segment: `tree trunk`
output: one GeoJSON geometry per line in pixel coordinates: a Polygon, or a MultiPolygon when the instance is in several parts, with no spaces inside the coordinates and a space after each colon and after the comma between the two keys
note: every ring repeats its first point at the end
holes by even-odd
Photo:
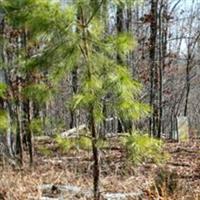
{"type": "MultiPolygon", "coordinates": [[[[72,95],[75,95],[77,92],[78,84],[78,80],[77,67],[75,67],[75,68],[72,72],[72,95]]],[[[70,122],[69,126],[71,130],[74,126],[75,128],[77,124],[76,123],[76,112],[74,110],[70,110],[70,122]]]]}
{"type": "Polygon", "coordinates": [[[158,127],[158,137],[160,138],[163,131],[163,103],[162,105],[163,97],[163,70],[165,66],[165,62],[167,49],[167,38],[168,26],[168,22],[166,18],[168,9],[168,2],[162,0],[160,3],[159,13],[158,17],[159,21],[159,107],[158,127]]]}
{"type": "Polygon", "coordinates": [[[23,135],[24,135],[26,139],[26,143],[28,147],[29,157],[29,161],[31,166],[33,163],[33,142],[32,131],[30,129],[31,115],[30,102],[27,98],[25,101],[24,99],[23,106],[23,116],[24,114],[23,118],[24,128],[23,132],[24,131],[23,135]]]}
{"type": "Polygon", "coordinates": [[[149,120],[149,131],[150,135],[154,135],[155,136],[157,135],[156,124],[158,113],[156,102],[157,86],[157,77],[158,79],[157,71],[157,67],[155,62],[156,58],[156,49],[157,31],[157,8],[158,4],[157,0],[151,0],[151,10],[150,14],[152,18],[150,25],[150,43],[149,47],[150,69],[150,75],[149,73],[150,79],[150,105],[153,109],[153,115],[149,120]]]}
{"type": "Polygon", "coordinates": [[[186,92],[185,103],[184,112],[184,116],[187,116],[188,112],[188,103],[189,99],[190,87],[190,55],[188,55],[186,70],[186,92]]]}
{"type": "Polygon", "coordinates": [[[11,104],[10,106],[9,102],[6,103],[7,111],[8,124],[7,131],[7,144],[10,156],[12,157],[14,156],[13,141],[12,126],[12,113],[11,104]]]}
{"type": "Polygon", "coordinates": [[[16,153],[19,154],[19,161],[21,165],[22,167],[23,165],[23,159],[24,155],[23,150],[23,130],[22,126],[23,128],[22,115],[23,110],[22,108],[21,91],[21,81],[19,77],[18,78],[18,91],[17,108],[16,112],[17,114],[17,128],[16,145],[16,153]]]}
{"type": "Polygon", "coordinates": [[[93,167],[93,176],[94,196],[94,200],[98,200],[100,199],[99,182],[100,175],[99,158],[99,151],[97,145],[98,137],[97,135],[95,121],[93,111],[93,107],[91,107],[90,115],[89,126],[90,124],[90,129],[92,136],[92,143],[93,159],[94,164],[93,167]]]}

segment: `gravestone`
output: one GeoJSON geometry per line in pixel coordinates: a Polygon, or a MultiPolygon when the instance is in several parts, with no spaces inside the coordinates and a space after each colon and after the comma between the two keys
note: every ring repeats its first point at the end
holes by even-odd
{"type": "Polygon", "coordinates": [[[178,141],[178,131],[177,130],[173,130],[172,133],[172,139],[176,141],[178,141]]]}
{"type": "Polygon", "coordinates": [[[177,123],[178,139],[180,141],[188,141],[189,139],[189,125],[188,118],[184,116],[179,116],[181,117],[177,117],[177,123]]]}

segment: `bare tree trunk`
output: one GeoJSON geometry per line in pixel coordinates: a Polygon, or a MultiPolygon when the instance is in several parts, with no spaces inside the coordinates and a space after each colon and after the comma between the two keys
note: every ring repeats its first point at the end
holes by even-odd
{"type": "Polygon", "coordinates": [[[33,113],[33,109],[32,102],[28,101],[28,127],[27,131],[28,130],[27,134],[28,138],[26,139],[28,139],[29,155],[29,159],[30,165],[32,165],[34,161],[33,159],[34,151],[33,135],[31,130],[30,129],[30,123],[32,119],[33,114],[31,113],[33,113]]]}
{"type": "Polygon", "coordinates": [[[12,115],[11,117],[12,113],[11,106],[10,107],[9,102],[6,103],[7,113],[8,122],[7,133],[7,144],[9,151],[10,156],[12,157],[14,156],[13,141],[12,126],[12,115]]]}
{"type": "Polygon", "coordinates": [[[159,108],[158,127],[158,137],[160,138],[163,131],[163,102],[162,104],[163,98],[163,70],[165,66],[165,62],[167,50],[167,41],[168,23],[167,16],[168,2],[162,0],[160,3],[159,13],[158,17],[159,21],[159,59],[159,81],[159,108]]]}
{"type": "Polygon", "coordinates": [[[185,103],[184,112],[184,116],[187,116],[188,110],[189,92],[190,94],[190,65],[189,67],[190,63],[190,55],[189,55],[187,60],[186,73],[186,92],[185,103]]]}
{"type": "Polygon", "coordinates": [[[34,164],[33,163],[33,142],[32,131],[30,129],[31,116],[31,112],[30,101],[26,99],[25,101],[24,99],[23,106],[23,124],[24,128],[23,132],[24,131],[23,135],[25,136],[27,145],[28,146],[29,158],[30,165],[34,164]]]}
{"type": "MultiPolygon", "coordinates": [[[[75,95],[77,92],[78,85],[78,81],[77,66],[72,72],[72,95],[75,95]]],[[[71,130],[74,126],[75,128],[77,124],[76,123],[76,112],[74,110],[70,110],[70,124],[69,126],[71,130]]]]}
{"type": "Polygon", "coordinates": [[[149,52],[150,64],[150,75],[149,73],[150,79],[150,105],[153,109],[153,115],[149,120],[149,131],[150,135],[152,135],[156,136],[157,134],[156,127],[157,113],[158,113],[156,104],[155,99],[156,99],[157,87],[157,69],[155,61],[156,57],[156,49],[157,31],[157,11],[158,1],[156,0],[151,0],[151,10],[150,15],[152,18],[150,25],[150,48],[149,52]]]}
{"type": "Polygon", "coordinates": [[[92,134],[92,143],[93,159],[94,163],[93,168],[93,177],[94,193],[94,200],[98,200],[100,199],[99,182],[100,175],[99,158],[99,151],[97,145],[98,137],[97,135],[95,121],[93,111],[93,107],[91,107],[90,114],[90,121],[89,119],[90,130],[92,134]]]}
{"type": "Polygon", "coordinates": [[[19,77],[18,78],[18,93],[17,108],[16,113],[17,111],[17,128],[16,145],[16,153],[19,154],[19,161],[21,165],[22,167],[23,165],[23,159],[24,155],[23,150],[23,129],[22,114],[23,110],[22,108],[21,91],[21,81],[19,77]]]}

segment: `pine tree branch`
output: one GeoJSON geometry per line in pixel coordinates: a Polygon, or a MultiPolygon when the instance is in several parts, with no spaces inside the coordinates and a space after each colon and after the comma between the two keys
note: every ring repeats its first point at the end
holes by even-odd
{"type": "Polygon", "coordinates": [[[85,25],[87,27],[92,20],[95,16],[97,12],[98,12],[105,0],[102,0],[95,10],[94,11],[89,19],[85,25]]]}

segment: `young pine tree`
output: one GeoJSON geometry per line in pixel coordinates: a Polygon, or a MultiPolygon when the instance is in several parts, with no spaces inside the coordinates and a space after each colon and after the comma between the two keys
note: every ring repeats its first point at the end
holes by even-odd
{"type": "MultiPolygon", "coordinates": [[[[97,143],[99,138],[99,134],[96,127],[103,121],[106,116],[104,117],[103,106],[109,107],[120,118],[127,120],[139,119],[139,118],[148,114],[149,110],[148,106],[140,102],[138,99],[141,89],[141,85],[137,81],[133,80],[127,66],[123,65],[124,61],[119,63],[116,58],[116,54],[120,55],[120,59],[125,59],[127,53],[134,48],[135,42],[131,34],[120,32],[119,34],[111,35],[106,34],[106,29],[103,14],[100,9],[107,1],[92,1],[88,0],[82,1],[80,0],[73,4],[74,8],[79,13],[79,19],[78,21],[74,18],[78,31],[73,33],[77,40],[74,46],[76,52],[78,52],[78,61],[81,72],[79,78],[81,83],[79,91],[74,95],[71,106],[75,110],[79,108],[85,109],[88,114],[89,128],[92,138],[92,143],[93,159],[94,163],[93,167],[94,189],[94,199],[97,200],[100,198],[99,185],[100,168],[99,161],[99,151],[97,143]]],[[[111,3],[116,4],[116,0],[111,3]]]]}
{"type": "MultiPolygon", "coordinates": [[[[131,34],[121,32],[111,35],[108,34],[105,25],[104,11],[101,9],[110,6],[105,6],[108,2],[104,0],[83,0],[73,1],[62,10],[61,18],[56,18],[56,29],[51,29],[52,36],[51,41],[47,47],[38,58],[32,60],[30,66],[41,62],[45,65],[50,65],[49,78],[55,84],[64,75],[73,72],[78,66],[79,72],[78,76],[79,82],[79,86],[76,90],[70,103],[71,110],[74,111],[81,108],[88,114],[88,124],[92,139],[93,167],[94,200],[98,200],[100,197],[99,184],[100,168],[98,142],[99,136],[97,126],[101,124],[106,117],[103,108],[105,106],[117,116],[125,121],[139,119],[149,113],[149,107],[138,100],[139,95],[142,87],[140,83],[132,79],[131,73],[126,65],[123,64],[127,54],[135,47],[135,42],[131,34]],[[120,61],[115,58],[120,55],[120,61]]],[[[108,1],[115,6],[121,6],[127,1],[108,1]]]]}

